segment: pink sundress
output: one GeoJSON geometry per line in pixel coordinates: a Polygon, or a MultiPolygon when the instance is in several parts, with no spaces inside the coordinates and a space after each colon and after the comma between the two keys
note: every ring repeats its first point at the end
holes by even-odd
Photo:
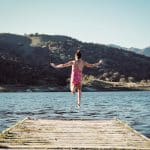
{"type": "Polygon", "coordinates": [[[78,86],[80,86],[82,82],[82,71],[77,67],[79,66],[74,66],[73,68],[72,66],[71,79],[71,85],[78,86]]]}

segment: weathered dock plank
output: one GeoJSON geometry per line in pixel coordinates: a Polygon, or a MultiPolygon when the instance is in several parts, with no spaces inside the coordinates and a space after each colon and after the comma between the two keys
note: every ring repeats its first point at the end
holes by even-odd
{"type": "Polygon", "coordinates": [[[128,126],[128,125],[123,122],[119,120],[41,120],[37,120],[25,119],[14,126],[4,131],[0,136],[0,147],[6,148],[21,149],[146,149],[150,149],[150,139],[142,135],[128,126]]]}

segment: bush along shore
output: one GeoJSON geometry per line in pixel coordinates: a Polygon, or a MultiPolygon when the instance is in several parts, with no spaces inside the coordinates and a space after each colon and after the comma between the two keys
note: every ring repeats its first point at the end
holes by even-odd
{"type": "MultiPolygon", "coordinates": [[[[111,82],[94,79],[90,81],[84,81],[83,84],[83,91],[86,92],[90,92],[107,91],[150,91],[150,83],[140,82],[137,83],[133,82],[123,83],[125,82],[111,82]]],[[[69,83],[67,86],[60,86],[44,85],[40,86],[36,85],[37,86],[29,85],[1,85],[0,88],[0,92],[68,92],[70,91],[69,87],[69,83]]]]}

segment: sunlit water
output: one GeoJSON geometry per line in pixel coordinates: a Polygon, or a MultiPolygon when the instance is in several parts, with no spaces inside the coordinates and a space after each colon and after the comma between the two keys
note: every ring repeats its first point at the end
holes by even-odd
{"type": "Polygon", "coordinates": [[[135,129],[147,136],[150,137],[150,92],[145,92],[84,92],[82,96],[81,108],[77,107],[76,101],[77,95],[73,96],[68,92],[62,92],[28,93],[0,93],[0,131],[4,130],[14,124],[19,120],[23,119],[26,117],[46,119],[107,119],[118,118],[126,122],[135,129]]]}

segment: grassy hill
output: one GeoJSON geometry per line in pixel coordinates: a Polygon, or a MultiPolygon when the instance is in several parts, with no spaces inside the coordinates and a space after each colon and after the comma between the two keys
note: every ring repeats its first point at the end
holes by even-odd
{"type": "Polygon", "coordinates": [[[124,82],[147,80],[146,81],[150,79],[150,58],[142,55],[136,54],[132,52],[117,48],[113,48],[109,46],[99,44],[89,43],[84,43],[70,37],[55,35],[56,36],[37,34],[39,33],[27,35],[20,35],[1,33],[0,36],[0,84],[10,84],[39,85],[66,86],[68,83],[68,79],[70,75],[70,68],[60,69],[62,70],[57,70],[49,66],[49,62],[60,63],[64,63],[67,61],[74,59],[74,54],[78,48],[80,49],[85,60],[91,63],[97,62],[99,59],[103,59],[105,63],[102,67],[98,68],[89,69],[85,69],[84,72],[87,77],[93,76],[94,78],[110,82],[110,81],[117,82],[119,81],[124,82]]]}

